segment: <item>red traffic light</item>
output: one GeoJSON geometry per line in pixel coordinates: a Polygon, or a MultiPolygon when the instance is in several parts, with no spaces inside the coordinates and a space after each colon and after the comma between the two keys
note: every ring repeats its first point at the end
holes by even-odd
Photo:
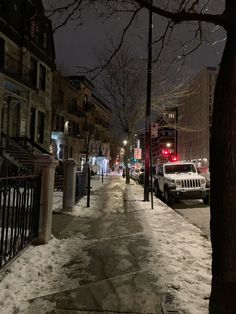
{"type": "Polygon", "coordinates": [[[176,156],[172,156],[168,159],[172,162],[178,161],[178,157],[176,156]]]}
{"type": "Polygon", "coordinates": [[[167,149],[163,149],[162,152],[162,154],[166,156],[170,155],[170,151],[167,149]]]}

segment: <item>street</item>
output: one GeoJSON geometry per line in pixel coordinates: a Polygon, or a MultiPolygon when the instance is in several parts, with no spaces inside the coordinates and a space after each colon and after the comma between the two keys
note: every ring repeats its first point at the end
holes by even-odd
{"type": "Polygon", "coordinates": [[[182,200],[175,203],[175,204],[171,206],[174,210],[180,214],[188,221],[201,229],[202,233],[202,235],[210,239],[210,207],[203,204],[202,200],[182,200]]]}

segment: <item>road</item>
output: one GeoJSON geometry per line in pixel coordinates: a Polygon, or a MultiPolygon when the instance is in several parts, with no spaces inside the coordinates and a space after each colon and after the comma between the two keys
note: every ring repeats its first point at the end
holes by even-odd
{"type": "Polygon", "coordinates": [[[210,207],[203,204],[202,200],[182,200],[175,203],[177,204],[172,205],[172,208],[180,214],[191,223],[200,228],[202,232],[203,236],[208,237],[206,238],[210,239],[210,207]]]}

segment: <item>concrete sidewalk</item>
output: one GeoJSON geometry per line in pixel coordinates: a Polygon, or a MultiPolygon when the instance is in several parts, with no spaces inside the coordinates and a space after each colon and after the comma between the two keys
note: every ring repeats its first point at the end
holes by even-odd
{"type": "MultiPolygon", "coordinates": [[[[89,241],[90,245],[84,249],[91,260],[87,268],[81,268],[80,255],[73,259],[69,264],[65,265],[65,272],[72,278],[78,280],[78,288],[57,293],[40,298],[56,304],[56,310],[50,313],[95,313],[99,312],[110,313],[169,313],[161,311],[161,303],[166,292],[162,287],[158,285],[158,278],[150,265],[154,265],[156,261],[150,261],[153,257],[148,255],[151,249],[151,245],[146,237],[140,222],[143,213],[135,209],[135,202],[131,199],[127,199],[127,190],[121,191],[118,184],[119,180],[124,180],[120,177],[110,176],[104,178],[104,182],[103,186],[95,191],[91,189],[91,198],[96,195],[100,200],[96,209],[99,213],[99,217],[91,215],[87,217],[78,217],[70,215],[65,215],[61,213],[53,213],[53,221],[52,232],[55,237],[59,239],[74,237],[79,234],[89,241]],[[108,204],[113,194],[116,199],[118,194],[122,205],[122,210],[116,211],[109,212],[110,204],[108,204]]],[[[30,313],[34,313],[34,303],[40,301],[38,298],[32,301],[30,313]]]]}

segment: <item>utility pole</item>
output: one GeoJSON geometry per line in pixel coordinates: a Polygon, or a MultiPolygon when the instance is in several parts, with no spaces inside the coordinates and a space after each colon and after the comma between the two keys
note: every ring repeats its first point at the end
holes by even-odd
{"type": "Polygon", "coordinates": [[[152,72],[152,30],[153,26],[152,21],[152,10],[153,0],[150,0],[149,15],[149,23],[148,44],[148,58],[147,79],[147,96],[146,107],[145,128],[145,163],[144,184],[144,201],[149,201],[149,185],[150,165],[150,160],[151,138],[150,121],[151,107],[151,94],[152,72]]]}

